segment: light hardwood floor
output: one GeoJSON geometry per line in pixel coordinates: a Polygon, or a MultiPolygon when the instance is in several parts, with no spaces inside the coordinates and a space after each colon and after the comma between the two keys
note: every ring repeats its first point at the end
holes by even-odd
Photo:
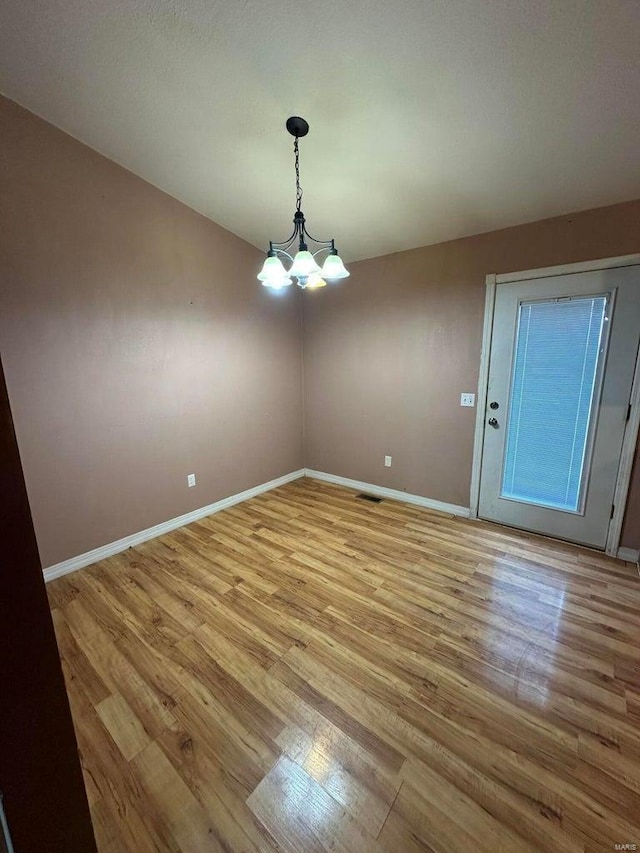
{"type": "Polygon", "coordinates": [[[350,491],[305,478],[54,582],[48,587],[100,853],[131,851],[316,851],[413,853],[429,851],[613,851],[618,844],[640,844],[640,582],[635,567],[578,548],[385,500],[379,506],[360,500],[350,491]]]}

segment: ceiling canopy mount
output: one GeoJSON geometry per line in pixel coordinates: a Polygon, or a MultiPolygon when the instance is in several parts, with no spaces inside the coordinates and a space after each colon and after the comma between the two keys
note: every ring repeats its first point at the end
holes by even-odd
{"type": "Polygon", "coordinates": [[[291,135],[297,138],[305,137],[309,131],[309,124],[305,119],[297,116],[291,116],[286,123],[286,128],[291,135]]]}

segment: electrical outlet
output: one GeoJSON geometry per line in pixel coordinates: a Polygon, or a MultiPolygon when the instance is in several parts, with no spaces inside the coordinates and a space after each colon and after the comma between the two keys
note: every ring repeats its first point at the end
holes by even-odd
{"type": "Polygon", "coordinates": [[[475,393],[462,393],[460,399],[460,406],[465,407],[475,407],[475,393]]]}
{"type": "Polygon", "coordinates": [[[391,467],[392,463],[392,457],[388,455],[387,454],[384,458],[384,463],[385,467],[391,467]]]}
{"type": "Polygon", "coordinates": [[[188,487],[194,487],[196,484],[196,478],[195,474],[189,474],[188,473],[187,478],[188,487]]]}

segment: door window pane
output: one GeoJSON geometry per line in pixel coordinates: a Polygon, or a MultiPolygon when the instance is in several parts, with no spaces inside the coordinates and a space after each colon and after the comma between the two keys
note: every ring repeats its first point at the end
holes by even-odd
{"type": "Polygon", "coordinates": [[[593,412],[598,406],[600,368],[605,345],[607,295],[593,297],[525,302],[520,304],[502,479],[501,497],[571,512],[580,512],[584,485],[587,480],[591,433],[595,422],[593,412]]]}

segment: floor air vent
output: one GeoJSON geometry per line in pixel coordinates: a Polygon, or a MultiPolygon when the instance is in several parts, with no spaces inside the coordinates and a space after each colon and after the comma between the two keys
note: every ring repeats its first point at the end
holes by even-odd
{"type": "Polygon", "coordinates": [[[358,500],[359,499],[367,501],[378,504],[378,503],[382,502],[383,498],[363,493],[361,493],[356,496],[358,500]]]}

